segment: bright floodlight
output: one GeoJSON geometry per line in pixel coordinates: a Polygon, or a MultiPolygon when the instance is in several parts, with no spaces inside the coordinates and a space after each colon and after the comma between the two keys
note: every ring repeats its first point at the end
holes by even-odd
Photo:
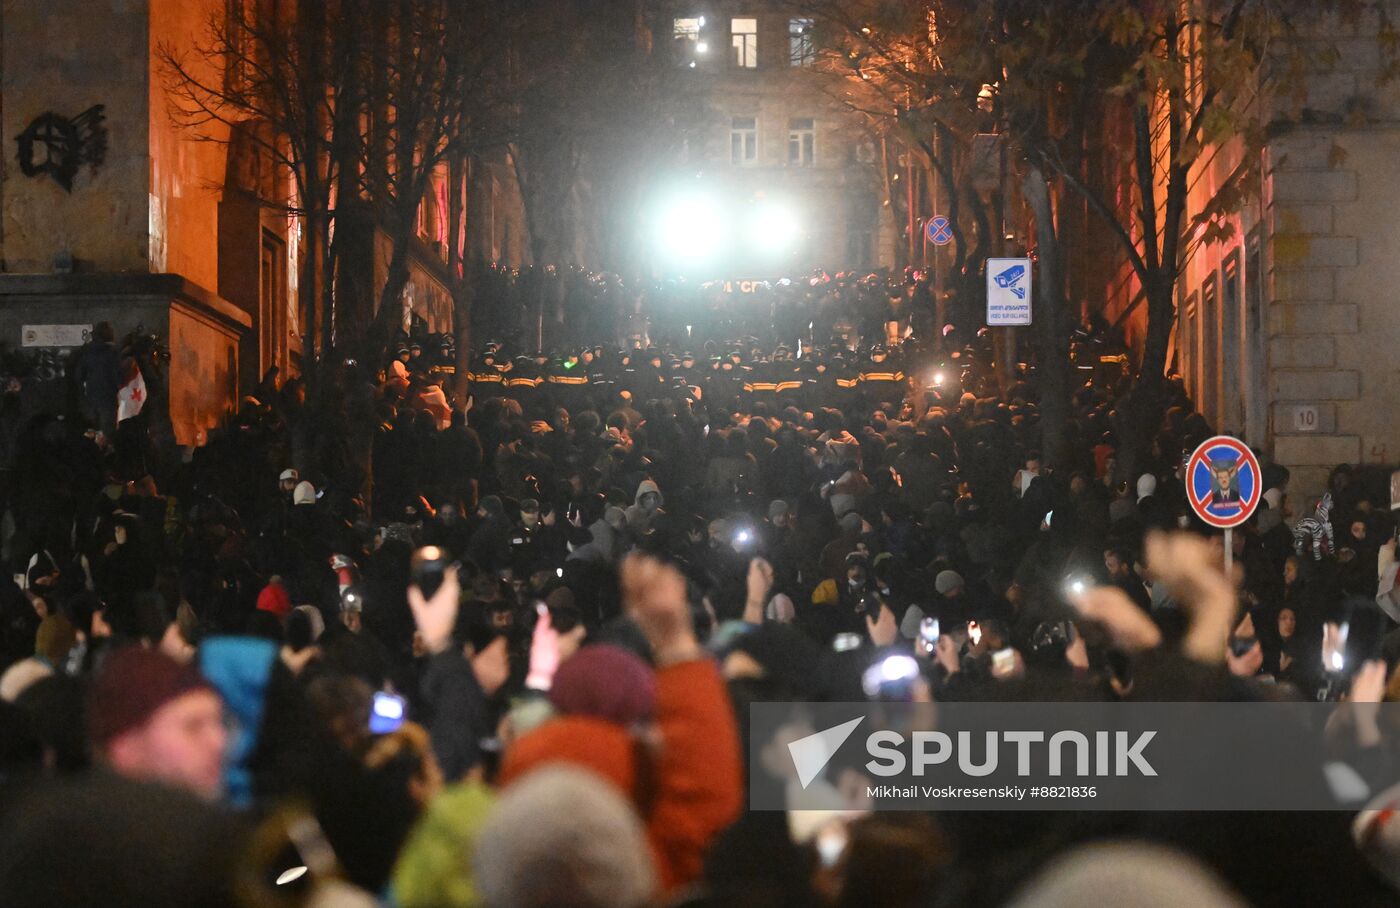
{"type": "Polygon", "coordinates": [[[705,261],[715,253],[721,241],[723,227],[721,213],[714,201],[702,195],[679,196],[662,209],[658,227],[658,240],[664,253],[673,260],[692,263],[705,261]]]}
{"type": "Polygon", "coordinates": [[[706,54],[708,51],[708,44],[702,41],[697,43],[695,49],[698,54],[706,54]]]}
{"type": "Polygon", "coordinates": [[[754,214],[749,225],[749,237],[754,247],[764,252],[777,253],[788,251],[795,245],[799,232],[799,226],[795,213],[783,206],[771,202],[760,207],[754,214]]]}

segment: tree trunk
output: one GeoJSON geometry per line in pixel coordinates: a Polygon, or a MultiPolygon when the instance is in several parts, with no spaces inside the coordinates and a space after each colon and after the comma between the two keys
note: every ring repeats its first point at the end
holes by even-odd
{"type": "Polygon", "coordinates": [[[1022,185],[1024,197],[1034,213],[1039,271],[1034,288],[1038,310],[1033,320],[1033,336],[1036,347],[1041,390],[1042,455],[1047,465],[1056,468],[1069,466],[1067,429],[1070,411],[1070,390],[1071,376],[1067,345],[1068,335],[1063,294],[1062,252],[1056,231],[1048,185],[1041,169],[1035,165],[1029,165],[1022,185]]]}
{"type": "Polygon", "coordinates": [[[1161,425],[1166,393],[1165,373],[1166,353],[1175,316],[1173,297],[1175,282],[1174,275],[1159,268],[1147,285],[1148,332],[1138,378],[1122,409],[1120,439],[1118,458],[1120,479],[1130,481],[1148,469],[1152,448],[1161,425]]]}
{"type": "Polygon", "coordinates": [[[901,274],[908,263],[906,257],[906,243],[902,241],[902,232],[907,223],[907,214],[902,193],[898,191],[892,176],[890,151],[888,139],[881,137],[881,168],[886,201],[888,205],[896,235],[894,246],[894,269],[901,274]]]}
{"type": "Polygon", "coordinates": [[[992,230],[987,205],[970,182],[966,188],[966,200],[973,216],[976,229],[976,242],[964,262],[963,269],[958,278],[958,291],[953,320],[959,329],[970,332],[981,322],[981,317],[976,311],[978,302],[983,300],[985,261],[992,249],[991,240],[992,230]]]}
{"type": "Polygon", "coordinates": [[[307,213],[303,214],[304,246],[299,266],[298,289],[299,314],[305,323],[300,326],[303,340],[303,369],[304,373],[315,358],[317,334],[317,316],[321,299],[321,283],[325,251],[321,245],[323,234],[321,227],[325,214],[314,209],[315,202],[302,201],[307,213]]]}
{"type": "Polygon", "coordinates": [[[379,306],[375,322],[376,327],[373,346],[382,356],[391,342],[395,331],[401,325],[403,312],[402,295],[409,282],[410,272],[408,263],[409,247],[415,234],[416,209],[413,216],[405,216],[403,209],[405,204],[396,204],[391,253],[386,272],[386,279],[379,295],[379,306]]]}
{"type": "MultiPolygon", "coordinates": [[[[330,356],[335,345],[335,298],[334,275],[335,262],[331,253],[332,249],[331,238],[331,216],[322,217],[320,246],[322,253],[320,284],[321,294],[321,327],[322,341],[318,362],[323,362],[330,356]]],[[[328,198],[326,208],[330,209],[328,198]]]]}
{"type": "Polygon", "coordinates": [[[470,215],[474,213],[470,203],[471,161],[466,155],[454,155],[449,164],[449,260],[448,264],[453,304],[453,333],[456,343],[456,368],[451,390],[456,399],[464,400],[468,385],[467,375],[470,365],[472,288],[468,271],[468,260],[470,215]]]}

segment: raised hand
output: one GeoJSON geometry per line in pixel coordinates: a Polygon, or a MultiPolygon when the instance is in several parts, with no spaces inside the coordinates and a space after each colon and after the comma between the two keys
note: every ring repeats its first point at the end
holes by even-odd
{"type": "Polygon", "coordinates": [[[961,670],[961,660],[957,645],[949,635],[944,634],[939,637],[934,645],[934,655],[936,660],[944,669],[949,677],[961,670]]]}
{"type": "Polygon", "coordinates": [[[1350,714],[1354,724],[1354,732],[1357,744],[1362,747],[1372,747],[1382,745],[1384,737],[1378,722],[1379,706],[1384,697],[1387,679],[1386,663],[1382,660],[1369,660],[1361,666],[1352,680],[1347,699],[1350,704],[1350,714]]]}
{"type": "Polygon", "coordinates": [[[527,688],[544,691],[551,689],[553,678],[561,661],[560,648],[560,636],[557,630],[553,627],[550,612],[546,606],[540,604],[537,608],[537,619],[531,641],[529,669],[526,681],[527,688]]]}
{"type": "Polygon", "coordinates": [[[1118,587],[1093,587],[1073,598],[1072,603],[1086,619],[1096,622],[1104,627],[1116,647],[1127,652],[1140,652],[1156,648],[1162,642],[1161,632],[1155,623],[1118,587]]]}
{"type": "Polygon", "coordinates": [[[1200,662],[1218,664],[1224,661],[1236,608],[1235,591],[1209,543],[1193,534],[1181,532],[1167,533],[1155,532],[1146,537],[1145,553],[1148,566],[1154,575],[1166,583],[1173,596],[1190,614],[1191,624],[1183,643],[1183,650],[1188,657],[1200,662]]]}
{"type": "Polygon", "coordinates": [[[497,637],[479,652],[471,657],[470,663],[479,685],[487,697],[494,696],[510,677],[510,663],[506,637],[502,635],[497,637]]]}
{"type": "Polygon", "coordinates": [[[752,624],[759,624],[763,622],[764,611],[773,583],[773,567],[763,558],[755,557],[750,561],[747,579],[747,592],[743,620],[752,624]]]}
{"type": "Polygon", "coordinates": [[[1065,660],[1074,669],[1080,671],[1087,671],[1090,666],[1087,648],[1082,635],[1074,625],[1070,625],[1073,628],[1070,641],[1065,648],[1065,660]]]}
{"type": "Polygon", "coordinates": [[[878,616],[866,615],[865,620],[869,635],[875,646],[880,647],[892,645],[898,637],[899,629],[892,610],[882,601],[878,608],[878,616]]]}
{"type": "Polygon", "coordinates": [[[647,638],[658,668],[697,658],[703,653],[694,633],[686,592],[685,580],[677,569],[650,556],[632,554],[623,563],[619,574],[625,614],[635,622],[647,638]]]}
{"type": "Polygon", "coordinates": [[[1225,656],[1228,669],[1234,675],[1238,677],[1252,677],[1258,673],[1263,663],[1263,657],[1262,648],[1256,640],[1252,645],[1243,655],[1237,656],[1227,647],[1225,656]]]}
{"type": "Polygon", "coordinates": [[[1363,664],[1352,680],[1348,700],[1353,703],[1377,704],[1382,702],[1385,693],[1387,680],[1386,663],[1382,660],[1370,660],[1363,664]]]}
{"type": "Polygon", "coordinates": [[[457,617],[461,590],[457,568],[449,567],[444,572],[443,579],[439,588],[430,599],[426,599],[417,585],[411,585],[407,591],[408,602],[424,647],[429,654],[434,655],[445,651],[451,642],[452,633],[457,617]]]}

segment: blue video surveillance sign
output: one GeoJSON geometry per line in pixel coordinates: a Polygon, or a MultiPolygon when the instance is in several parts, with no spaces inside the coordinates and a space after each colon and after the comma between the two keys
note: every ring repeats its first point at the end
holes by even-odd
{"type": "Polygon", "coordinates": [[[1029,258],[988,258],[986,266],[987,288],[987,306],[986,325],[991,326],[1022,326],[1031,324],[1032,286],[1031,262],[1029,258]]]}

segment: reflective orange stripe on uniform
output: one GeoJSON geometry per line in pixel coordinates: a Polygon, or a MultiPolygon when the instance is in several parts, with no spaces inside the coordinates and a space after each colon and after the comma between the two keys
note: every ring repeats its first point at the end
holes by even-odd
{"type": "Polygon", "coordinates": [[[744,387],[746,391],[776,391],[778,387],[776,383],[766,382],[755,382],[751,383],[746,383],[744,387]]]}
{"type": "Polygon", "coordinates": [[[588,384],[588,377],[579,375],[557,375],[548,377],[547,381],[554,384],[575,385],[583,385],[588,384]]]}
{"type": "Polygon", "coordinates": [[[528,378],[519,377],[507,379],[505,383],[508,387],[529,387],[533,388],[537,387],[541,380],[528,378]]]}
{"type": "Polygon", "coordinates": [[[469,380],[476,382],[489,382],[500,383],[504,381],[503,377],[499,373],[493,372],[487,373],[469,373],[469,380]]]}
{"type": "Polygon", "coordinates": [[[777,385],[777,391],[781,392],[785,390],[801,389],[803,383],[799,381],[789,381],[787,382],[782,382],[777,385]]]}

